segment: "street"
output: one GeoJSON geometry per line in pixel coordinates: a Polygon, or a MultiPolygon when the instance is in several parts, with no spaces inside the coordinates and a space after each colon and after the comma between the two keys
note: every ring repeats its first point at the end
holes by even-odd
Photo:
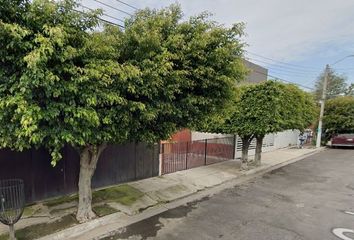
{"type": "Polygon", "coordinates": [[[121,229],[117,229],[115,235],[103,239],[186,239],[198,239],[287,240],[314,240],[343,239],[347,240],[354,239],[354,174],[354,149],[329,149],[300,161],[269,173],[260,178],[234,188],[226,190],[214,196],[174,209],[121,229]],[[333,230],[338,235],[334,235],[333,230]]]}

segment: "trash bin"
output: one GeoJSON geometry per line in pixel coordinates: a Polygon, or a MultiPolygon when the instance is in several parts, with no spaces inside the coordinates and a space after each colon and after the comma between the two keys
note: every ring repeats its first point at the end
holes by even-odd
{"type": "Polygon", "coordinates": [[[0,222],[4,224],[9,226],[9,236],[11,240],[17,239],[15,237],[14,225],[21,217],[24,209],[25,203],[24,184],[23,180],[19,179],[9,179],[5,180],[0,180],[0,222]]]}

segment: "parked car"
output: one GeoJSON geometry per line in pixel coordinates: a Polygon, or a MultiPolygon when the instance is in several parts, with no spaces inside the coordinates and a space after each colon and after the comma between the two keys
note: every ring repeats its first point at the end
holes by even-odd
{"type": "Polygon", "coordinates": [[[345,134],[338,134],[333,136],[329,142],[329,144],[328,145],[332,147],[354,147],[354,133],[347,133],[345,134]]]}

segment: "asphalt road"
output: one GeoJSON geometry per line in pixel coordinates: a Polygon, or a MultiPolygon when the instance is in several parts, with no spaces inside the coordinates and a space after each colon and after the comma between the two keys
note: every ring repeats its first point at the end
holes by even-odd
{"type": "Polygon", "coordinates": [[[197,239],[205,240],[209,239],[246,240],[330,240],[343,239],[347,240],[354,239],[354,233],[348,232],[354,229],[354,213],[354,149],[330,149],[267,174],[251,182],[222,192],[209,198],[174,209],[119,230],[115,235],[104,239],[133,239],[190,240],[197,239]],[[337,228],[344,228],[348,231],[341,238],[334,235],[332,231],[337,228]]]}

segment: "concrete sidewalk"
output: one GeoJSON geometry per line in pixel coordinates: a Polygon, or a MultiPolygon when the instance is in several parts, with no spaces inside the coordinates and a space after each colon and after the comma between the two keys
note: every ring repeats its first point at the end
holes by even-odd
{"type": "Polygon", "coordinates": [[[75,226],[54,234],[39,239],[42,240],[69,239],[98,239],[99,236],[107,235],[111,232],[165,211],[195,200],[212,195],[224,189],[229,188],[263,174],[267,172],[297,161],[323,150],[323,148],[319,149],[293,149],[287,148],[265,153],[262,153],[262,166],[245,171],[239,171],[240,160],[232,160],[215,164],[173,173],[161,176],[129,183],[128,184],[144,193],[144,196],[131,206],[116,206],[122,211],[86,223],[75,226]]]}

